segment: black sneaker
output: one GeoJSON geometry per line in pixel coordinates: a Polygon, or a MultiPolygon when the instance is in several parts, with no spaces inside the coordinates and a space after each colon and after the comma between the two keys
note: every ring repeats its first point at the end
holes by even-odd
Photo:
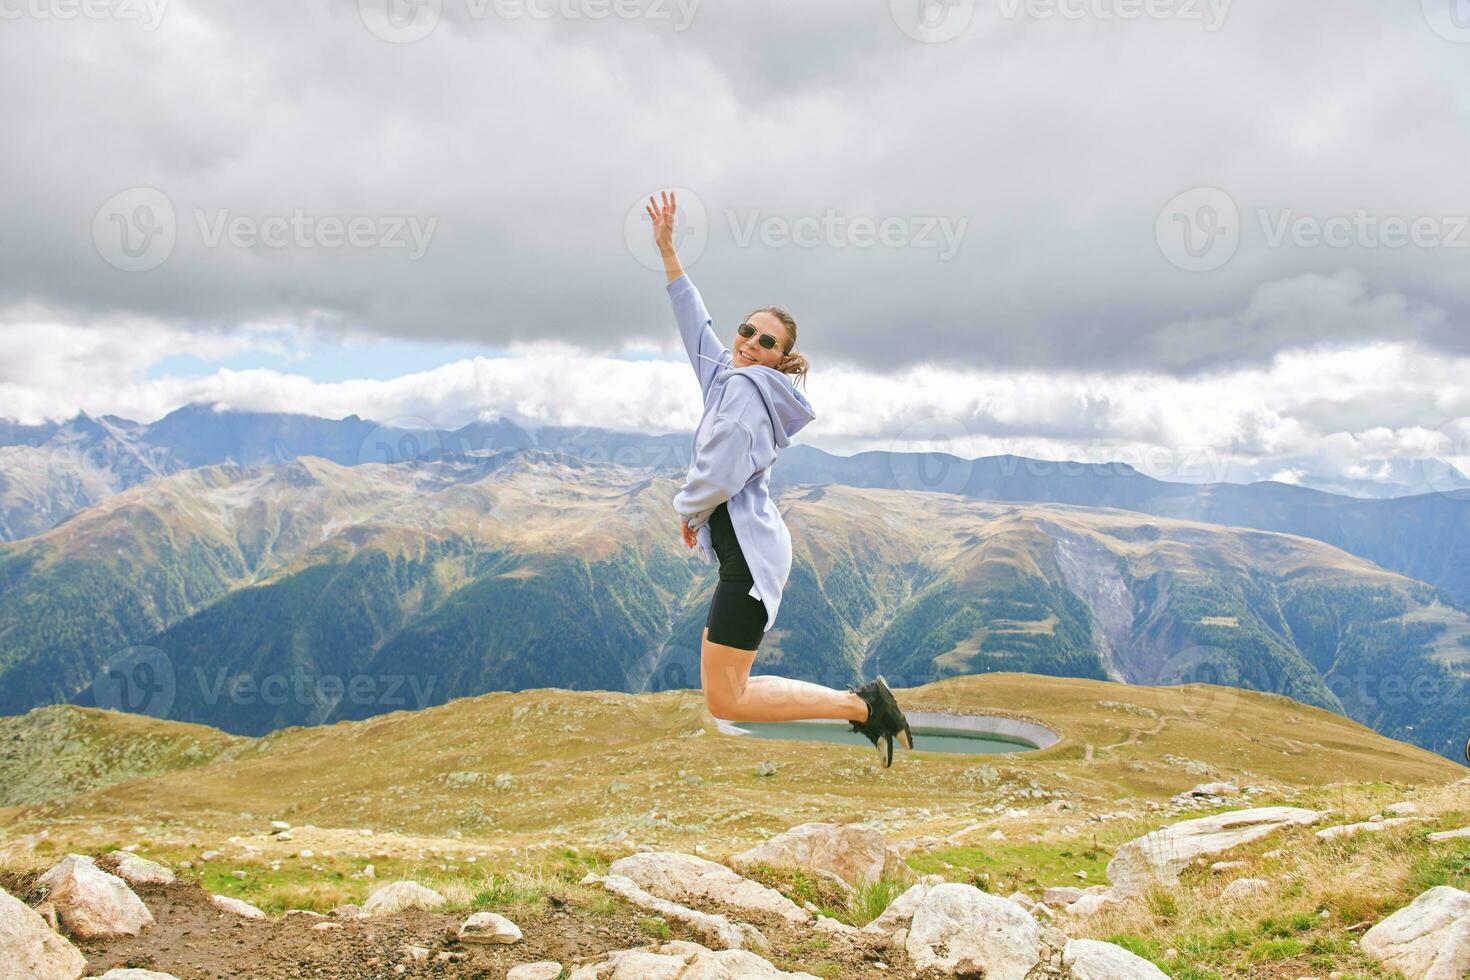
{"type": "Polygon", "coordinates": [[[908,723],[883,677],[879,675],[876,680],[868,682],[857,688],[850,685],[848,689],[862,698],[869,708],[869,716],[865,722],[851,721],[851,730],[862,734],[873,742],[879,754],[881,764],[885,769],[891,766],[895,738],[907,749],[913,749],[912,734],[908,723]]]}

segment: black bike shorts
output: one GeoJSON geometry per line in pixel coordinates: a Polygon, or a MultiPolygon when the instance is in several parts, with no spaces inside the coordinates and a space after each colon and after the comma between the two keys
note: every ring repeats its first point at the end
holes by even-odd
{"type": "Polygon", "coordinates": [[[711,642],[744,650],[756,650],[764,636],[767,613],[764,602],[749,595],[754,582],[733,529],[725,502],[721,502],[710,516],[709,523],[711,543],[719,559],[720,567],[719,576],[707,618],[708,638],[711,642]]]}

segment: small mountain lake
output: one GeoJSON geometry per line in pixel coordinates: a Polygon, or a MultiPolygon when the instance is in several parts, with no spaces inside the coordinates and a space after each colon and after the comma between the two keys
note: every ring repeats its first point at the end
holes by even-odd
{"type": "MultiPolygon", "coordinates": [[[[1018,720],[983,716],[909,711],[907,715],[914,738],[916,750],[970,755],[1003,754],[1032,751],[1049,746],[1059,740],[1056,734],[1037,724],[1018,720]]],[[[851,731],[848,722],[825,719],[773,722],[732,722],[717,720],[720,731],[732,735],[746,735],[762,739],[814,741],[857,746],[870,750],[873,744],[859,733],[851,731]]],[[[904,750],[895,744],[895,754],[904,750]]]]}

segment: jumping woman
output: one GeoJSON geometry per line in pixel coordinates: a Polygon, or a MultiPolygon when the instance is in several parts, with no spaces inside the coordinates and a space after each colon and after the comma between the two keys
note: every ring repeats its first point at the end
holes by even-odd
{"type": "Polygon", "coordinates": [[[673,499],[686,547],[697,547],[704,562],[719,565],[719,575],[701,641],[701,683],[711,715],[730,721],[781,721],[828,718],[846,720],[876,746],[883,768],[891,766],[895,738],[907,749],[914,747],[909,725],[882,676],[845,693],[816,684],[772,675],[748,676],[760,642],[773,625],[793,558],[789,532],[769,495],[770,467],[793,435],[815,418],[808,400],[792,385],[792,375],[805,380],[807,362],[795,353],[796,325],[789,312],[777,306],[754,310],[735,331],[733,352],[718,340],[701,297],[680,264],[673,241],[677,202],[673,193],[663,191],[661,203],[650,197],[647,209],[665,268],[676,319],[704,398],[704,411],[694,439],[694,452],[686,481],[673,499]]]}

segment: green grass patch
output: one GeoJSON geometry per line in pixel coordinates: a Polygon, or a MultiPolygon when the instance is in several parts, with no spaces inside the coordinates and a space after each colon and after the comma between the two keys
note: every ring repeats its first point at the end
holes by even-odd
{"type": "Polygon", "coordinates": [[[918,875],[937,873],[979,886],[980,874],[990,874],[987,890],[1000,894],[1007,894],[1018,889],[1033,891],[1059,885],[1084,886],[1106,882],[1106,866],[1112,855],[1111,848],[1089,841],[1075,841],[1058,844],[1031,843],[1022,841],[996,841],[980,846],[959,846],[939,849],[910,856],[908,863],[918,875]],[[1074,874],[1079,870],[1087,872],[1086,880],[1079,880],[1074,874]],[[963,869],[964,874],[957,874],[954,868],[963,869]]]}
{"type": "Polygon", "coordinates": [[[672,933],[668,922],[660,916],[645,916],[639,920],[639,926],[642,931],[651,936],[662,941],[669,939],[672,933]]]}

